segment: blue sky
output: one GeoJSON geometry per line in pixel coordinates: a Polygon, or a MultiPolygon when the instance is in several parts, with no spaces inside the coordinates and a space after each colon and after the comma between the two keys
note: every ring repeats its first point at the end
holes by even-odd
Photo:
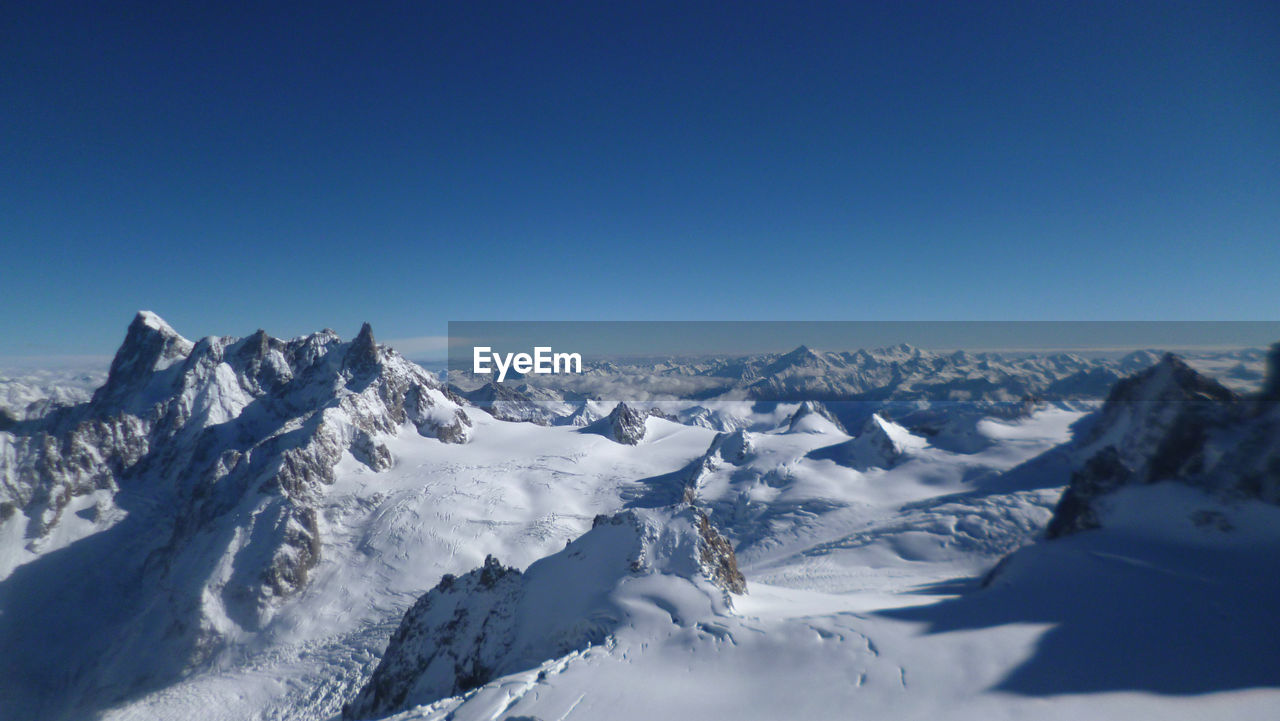
{"type": "Polygon", "coordinates": [[[1280,5],[1273,3],[483,3],[353,3],[165,8],[159,3],[22,2],[0,8],[0,356],[111,353],[136,309],[154,309],[188,337],[268,331],[286,337],[330,326],[349,337],[368,319],[381,339],[444,335],[446,320],[1276,319],[1280,296],[1280,5]]]}

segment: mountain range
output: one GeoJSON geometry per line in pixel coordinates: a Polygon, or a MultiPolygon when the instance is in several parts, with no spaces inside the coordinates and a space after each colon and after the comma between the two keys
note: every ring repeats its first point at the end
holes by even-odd
{"type": "Polygon", "coordinates": [[[612,362],[552,383],[444,381],[375,341],[368,324],[349,342],[328,330],[289,340],[254,334],[187,340],[153,313],[139,313],[96,390],[10,376],[0,433],[0,718],[425,719],[710,717],[727,719],[876,717],[1259,718],[1280,699],[1280,632],[1273,613],[1280,587],[1265,571],[1280,542],[1280,347],[1181,357],[1144,351],[1117,358],[926,351],[906,346],[838,354],[811,350],[741,358],[612,362]]]}

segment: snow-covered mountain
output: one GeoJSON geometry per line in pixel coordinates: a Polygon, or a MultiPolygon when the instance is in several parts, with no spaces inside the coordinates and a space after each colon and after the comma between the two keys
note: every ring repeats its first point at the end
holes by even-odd
{"type": "MultiPolygon", "coordinates": [[[[1193,485],[1223,496],[1256,499],[1275,504],[1280,501],[1280,396],[1271,385],[1257,397],[1243,397],[1196,371],[1175,355],[1167,355],[1156,365],[1116,385],[1091,430],[1081,442],[1082,467],[1073,475],[1048,531],[1051,538],[1099,526],[1100,508],[1107,497],[1121,487],[1173,481],[1193,485]]],[[[1280,346],[1276,347],[1272,358],[1280,358],[1280,346]]]]}
{"type": "MultiPolygon", "coordinates": [[[[825,352],[802,346],[784,354],[766,354],[733,358],[670,358],[589,363],[583,375],[526,376],[517,383],[496,384],[455,370],[455,390],[476,405],[506,419],[558,424],[582,409],[587,399],[644,403],[667,402],[671,413],[700,414],[700,421],[718,430],[733,430],[734,417],[721,415],[716,409],[729,401],[776,402],[822,402],[839,422],[859,425],[880,405],[895,404],[901,413],[939,403],[982,404],[987,408],[1021,405],[1028,402],[1101,402],[1118,380],[1156,364],[1163,354],[1149,349],[1117,357],[1063,353],[933,352],[902,344],[893,347],[849,352],[825,352]]],[[[1263,378],[1263,352],[1254,350],[1200,352],[1186,361],[1240,392],[1255,390],[1263,378]]],[[[955,428],[957,447],[965,447],[967,428],[955,428]]]]}
{"type": "Polygon", "coordinates": [[[483,408],[496,418],[503,420],[532,422],[542,425],[548,425],[566,418],[585,407],[581,405],[576,407],[562,400],[557,394],[525,384],[510,386],[503,383],[490,382],[468,392],[455,387],[450,389],[470,404],[483,408]]]}
{"type": "Polygon", "coordinates": [[[48,715],[63,706],[155,684],[207,659],[237,633],[262,627],[283,599],[304,588],[324,546],[316,504],[334,478],[334,467],[347,454],[375,471],[387,469],[394,461],[382,440],[406,423],[437,442],[465,442],[472,422],[429,374],[375,343],[367,324],[353,341],[344,343],[331,330],[284,342],[260,331],[246,338],[211,337],[192,343],[150,312],[135,317],[102,385],[88,402],[11,424],[0,433],[0,504],[5,540],[0,597],[6,619],[0,630],[6,648],[40,648],[22,659],[7,656],[6,664],[21,664],[23,675],[44,670],[75,679],[75,689],[52,690],[38,683],[18,697],[48,715]],[[67,600],[80,598],[99,579],[104,580],[96,613],[72,623],[53,623],[51,615],[85,613],[67,600]]]}
{"type": "Polygon", "coordinates": [[[263,719],[293,721],[348,718],[453,719],[849,718],[1265,718],[1280,700],[1274,610],[1280,589],[1259,572],[1280,547],[1280,506],[1276,506],[1280,358],[1253,351],[1180,359],[1142,352],[1118,359],[927,352],[907,346],[845,354],[811,350],[742,359],[662,359],[593,369],[580,389],[520,383],[453,390],[376,342],[367,326],[348,343],[329,331],[287,341],[256,334],[189,342],[151,313],[136,317],[102,387],[79,403],[6,418],[0,431],[0,719],[263,719]],[[675,399],[600,400],[620,375],[686,389],[675,399]],[[806,404],[766,395],[817,389],[806,404]]]}
{"type": "Polygon", "coordinates": [[[731,609],[731,595],[747,592],[731,547],[711,526],[707,516],[688,506],[661,510],[633,510],[595,518],[592,529],[559,552],[533,563],[525,572],[502,566],[492,555],[482,567],[456,578],[448,574],[407,612],[368,684],[344,711],[346,719],[377,718],[467,692],[501,676],[532,669],[607,642],[621,629],[650,624],[689,624],[711,622],[731,609]]]}
{"type": "Polygon", "coordinates": [[[838,463],[863,471],[873,468],[889,468],[904,460],[912,452],[924,447],[927,442],[924,438],[914,436],[905,428],[874,413],[864,425],[856,438],[815,452],[814,458],[828,458],[838,463]]]}

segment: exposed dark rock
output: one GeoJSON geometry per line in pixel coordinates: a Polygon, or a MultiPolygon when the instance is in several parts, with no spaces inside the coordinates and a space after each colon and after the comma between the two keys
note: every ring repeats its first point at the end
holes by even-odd
{"type": "Polygon", "coordinates": [[[634,575],[662,574],[701,588],[709,602],[720,592],[726,605],[729,594],[745,594],[746,586],[731,546],[712,526],[707,516],[689,507],[676,510],[632,512],[596,516],[590,531],[568,544],[564,550],[533,563],[525,573],[501,565],[492,555],[477,569],[457,577],[446,576],[407,611],[370,680],[342,712],[345,719],[379,718],[476,688],[500,676],[537,667],[541,663],[601,643],[616,632],[628,613],[612,596],[625,590],[624,580],[634,575]]]}
{"type": "Polygon", "coordinates": [[[505,567],[490,554],[481,567],[461,576],[445,575],[436,587],[422,596],[405,614],[374,673],[354,700],[342,708],[345,719],[380,718],[418,703],[458,694],[482,685],[492,679],[500,661],[510,650],[514,628],[516,607],[520,598],[522,573],[516,569],[505,567]]]}
{"type": "Polygon", "coordinates": [[[1167,354],[1154,366],[1116,384],[1092,428],[1078,445],[1084,460],[1072,476],[1046,532],[1049,539],[1100,526],[1099,504],[1106,495],[1125,485],[1177,481],[1220,494],[1258,498],[1271,503],[1280,503],[1280,414],[1265,393],[1254,399],[1244,398],[1191,368],[1177,356],[1167,354]]]}
{"type": "Polygon", "coordinates": [[[711,580],[730,594],[745,594],[747,591],[745,578],[738,567],[735,554],[731,544],[713,528],[707,515],[700,512],[697,515],[698,530],[703,543],[700,552],[700,560],[710,576],[711,580]]]}
{"type": "Polygon", "coordinates": [[[1262,401],[1280,401],[1280,341],[1270,347],[1267,357],[1267,364],[1265,381],[1262,396],[1262,401]]]}
{"type": "Polygon", "coordinates": [[[648,414],[638,411],[623,402],[619,402],[603,422],[607,425],[608,437],[619,443],[627,445],[637,445],[644,438],[646,431],[646,421],[648,414]]]}
{"type": "Polygon", "coordinates": [[[1086,461],[1083,468],[1076,472],[1058,504],[1047,528],[1046,534],[1049,539],[1084,530],[1099,527],[1097,515],[1092,503],[1094,499],[1130,482],[1135,474],[1120,459],[1120,455],[1113,446],[1108,446],[1086,461]]]}
{"type": "Polygon", "coordinates": [[[351,344],[344,358],[344,365],[356,376],[374,372],[380,363],[379,349],[374,339],[370,324],[366,322],[362,326],[357,336],[351,344]]]}

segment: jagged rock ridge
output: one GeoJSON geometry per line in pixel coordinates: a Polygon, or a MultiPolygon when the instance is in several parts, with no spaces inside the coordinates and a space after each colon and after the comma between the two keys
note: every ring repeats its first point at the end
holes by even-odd
{"type": "MultiPolygon", "coordinates": [[[[1098,506],[1108,494],[1125,485],[1178,481],[1221,494],[1260,499],[1269,503],[1280,503],[1280,406],[1265,393],[1245,398],[1189,367],[1183,360],[1169,353],[1157,365],[1117,384],[1100,413],[1098,421],[1080,443],[1082,461],[1061,500],[1047,531],[1052,538],[1099,526],[1098,506]]],[[[1268,389],[1275,383],[1274,375],[1268,379],[1268,389]]]]}
{"type": "MultiPolygon", "coordinates": [[[[279,600],[302,589],[322,550],[316,504],[334,478],[334,467],[346,452],[376,471],[395,462],[382,440],[409,423],[419,434],[452,444],[467,440],[472,423],[458,403],[425,371],[375,342],[368,323],[349,344],[329,330],[286,341],[270,337],[261,330],[245,338],[209,337],[191,343],[153,313],[140,312],[132,322],[104,383],[87,403],[56,410],[42,417],[12,422],[0,435],[3,475],[0,479],[0,500],[7,515],[25,514],[29,550],[38,554],[71,500],[92,493],[129,503],[130,543],[138,547],[129,554],[106,554],[111,566],[96,569],[107,576],[137,577],[137,586],[163,590],[166,601],[139,596],[136,602],[173,610],[183,622],[161,613],[139,615],[121,611],[131,624],[151,625],[185,651],[165,662],[174,672],[209,655],[228,628],[257,629],[279,600]]],[[[147,635],[140,628],[120,637],[125,644],[147,635]]],[[[108,533],[85,540],[107,544],[108,533]]]]}
{"type": "MultiPolygon", "coordinates": [[[[607,416],[581,427],[581,432],[601,435],[620,444],[636,446],[644,439],[647,429],[646,421],[652,413],[639,410],[624,402],[618,402],[607,416]]],[[[583,413],[588,412],[584,404],[583,413]]]]}
{"type": "MultiPolygon", "coordinates": [[[[706,515],[689,506],[677,509],[632,510],[595,518],[592,529],[557,553],[534,563],[523,573],[488,557],[483,566],[459,577],[446,576],[407,611],[371,679],[343,712],[347,719],[379,718],[405,709],[462,693],[508,673],[531,668],[574,651],[605,642],[609,635],[626,625],[637,598],[653,604],[652,595],[671,584],[687,589],[689,583],[702,590],[706,614],[727,611],[730,594],[746,593],[746,584],[729,543],[714,529],[706,515]],[[632,582],[646,579],[641,590],[631,591],[632,582]]],[[[674,609],[678,602],[661,602],[661,609],[674,609]]]]}

